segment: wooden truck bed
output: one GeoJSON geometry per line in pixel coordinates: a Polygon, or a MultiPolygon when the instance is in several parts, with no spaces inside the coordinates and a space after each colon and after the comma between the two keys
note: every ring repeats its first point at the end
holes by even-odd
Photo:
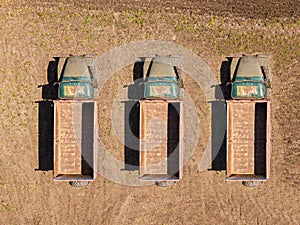
{"type": "Polygon", "coordinates": [[[270,105],[269,101],[263,100],[256,101],[240,100],[227,101],[227,179],[232,180],[249,180],[258,179],[263,180],[267,179],[269,171],[270,137],[270,105]]]}
{"type": "Polygon", "coordinates": [[[96,102],[92,101],[58,100],[54,102],[54,141],[55,139],[54,148],[54,180],[93,180],[95,177],[95,173],[94,169],[96,160],[95,156],[96,152],[97,128],[97,112],[96,114],[97,106],[96,102]]]}
{"type": "Polygon", "coordinates": [[[141,179],[148,180],[179,180],[181,175],[182,145],[182,134],[181,115],[181,102],[177,101],[144,100],[140,102],[140,175],[141,179]]]}

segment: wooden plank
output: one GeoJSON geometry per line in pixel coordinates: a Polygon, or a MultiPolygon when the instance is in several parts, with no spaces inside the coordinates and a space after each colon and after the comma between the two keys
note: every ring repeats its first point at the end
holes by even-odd
{"type": "Polygon", "coordinates": [[[232,138],[233,134],[232,136],[233,129],[232,131],[232,117],[231,102],[228,102],[227,105],[227,177],[229,177],[232,173],[232,138]]]}

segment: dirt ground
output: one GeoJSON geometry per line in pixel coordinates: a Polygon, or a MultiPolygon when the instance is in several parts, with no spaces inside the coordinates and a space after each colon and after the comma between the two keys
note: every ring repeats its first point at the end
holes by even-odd
{"type": "MultiPolygon", "coordinates": [[[[181,0],[169,1],[149,0],[142,3],[133,0],[111,1],[64,1],[1,0],[0,5],[0,83],[1,139],[0,172],[0,224],[300,224],[300,144],[299,140],[300,126],[299,88],[300,84],[300,5],[299,1],[278,0],[264,1],[255,0],[247,1],[187,1],[181,0]],[[184,167],[182,180],[174,186],[166,189],[152,185],[141,187],[127,186],[112,182],[99,175],[95,181],[85,188],[73,188],[67,184],[53,181],[53,171],[48,168],[40,168],[39,139],[39,108],[43,90],[37,86],[48,83],[47,76],[48,64],[56,56],[67,54],[94,54],[99,56],[119,45],[146,39],[168,41],[185,47],[201,57],[211,69],[214,76],[219,80],[221,64],[225,57],[238,53],[252,54],[263,53],[270,55],[273,75],[272,84],[272,150],[270,179],[260,187],[252,189],[246,188],[238,182],[225,182],[225,171],[199,170],[199,165],[208,137],[200,135],[196,149],[192,157],[184,167]]],[[[122,157],[123,146],[116,138],[111,130],[112,125],[108,116],[112,107],[114,97],[121,88],[130,81],[131,74],[126,73],[123,78],[119,73],[110,79],[101,95],[102,102],[99,117],[103,122],[98,134],[116,157],[122,157]]],[[[197,114],[202,125],[209,116],[207,103],[199,86],[187,78],[186,90],[196,104],[197,114]]],[[[46,141],[44,148],[51,149],[51,139],[46,141]]],[[[133,71],[133,65],[123,71],[133,71]]]]}

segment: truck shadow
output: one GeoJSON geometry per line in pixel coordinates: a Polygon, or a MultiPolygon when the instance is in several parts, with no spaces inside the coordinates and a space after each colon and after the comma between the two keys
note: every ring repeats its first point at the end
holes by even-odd
{"type": "Polygon", "coordinates": [[[219,171],[226,170],[226,131],[227,121],[226,108],[226,104],[224,100],[230,99],[230,84],[227,83],[230,82],[230,69],[231,57],[227,61],[223,61],[221,65],[220,72],[221,84],[214,86],[215,90],[215,101],[210,102],[212,111],[211,112],[211,134],[212,134],[211,138],[212,142],[211,157],[211,170],[219,171]]]}
{"type": "Polygon", "coordinates": [[[38,143],[39,141],[38,150],[38,169],[36,170],[42,170],[44,171],[53,170],[53,143],[54,121],[54,113],[53,102],[51,101],[40,101],[38,102],[39,106],[39,110],[38,117],[39,115],[38,128],[38,143]]]}
{"type": "Polygon", "coordinates": [[[134,83],[129,85],[128,86],[128,99],[131,100],[137,100],[137,101],[143,98],[143,90],[144,92],[143,85],[143,80],[144,73],[143,69],[145,60],[146,59],[142,57],[140,61],[136,61],[134,65],[133,72],[133,79],[134,83]]]}
{"type": "Polygon", "coordinates": [[[227,61],[223,61],[221,65],[220,71],[220,75],[221,81],[220,87],[223,96],[219,96],[221,95],[216,93],[216,99],[224,98],[226,100],[230,99],[231,95],[231,85],[230,80],[231,82],[230,75],[230,64],[231,66],[232,57],[227,57],[227,61]]]}
{"type": "Polygon", "coordinates": [[[124,156],[125,170],[138,170],[139,168],[139,134],[140,108],[139,101],[127,101],[126,100],[125,105],[124,118],[125,116],[124,125],[124,139],[125,143],[124,148],[124,156]]]}
{"type": "Polygon", "coordinates": [[[38,86],[42,88],[42,99],[47,100],[54,100],[58,98],[58,86],[57,84],[58,80],[57,75],[58,59],[60,58],[54,58],[54,61],[50,61],[48,65],[47,72],[47,78],[48,84],[45,84],[38,86]]]}
{"type": "Polygon", "coordinates": [[[212,110],[212,119],[211,124],[212,128],[212,138],[211,136],[212,144],[211,157],[212,161],[211,164],[211,168],[210,170],[220,171],[221,170],[226,170],[226,132],[224,132],[226,128],[226,109],[225,102],[223,101],[213,101],[211,106],[212,110]]]}
{"type": "Polygon", "coordinates": [[[139,170],[139,149],[140,141],[139,137],[140,115],[140,109],[139,100],[143,98],[143,78],[144,74],[143,70],[145,58],[140,58],[140,60],[135,62],[133,70],[133,79],[134,83],[128,86],[128,98],[129,100],[125,102],[124,109],[124,158],[125,170],[139,170]]]}
{"type": "Polygon", "coordinates": [[[44,171],[53,170],[54,165],[53,164],[53,151],[54,113],[53,100],[57,99],[58,95],[58,86],[56,85],[57,79],[57,72],[58,58],[54,58],[54,61],[50,61],[48,65],[47,72],[47,78],[48,84],[40,85],[37,87],[42,88],[42,101],[37,101],[38,105],[38,165],[38,169],[35,170],[40,170],[44,171]]]}

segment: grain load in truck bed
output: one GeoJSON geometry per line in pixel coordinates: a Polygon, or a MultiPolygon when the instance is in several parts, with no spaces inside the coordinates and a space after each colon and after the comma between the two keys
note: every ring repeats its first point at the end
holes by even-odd
{"type": "Polygon", "coordinates": [[[229,127],[228,131],[231,137],[231,142],[228,143],[229,148],[232,147],[232,158],[230,158],[232,167],[231,169],[231,173],[238,174],[254,174],[254,123],[255,109],[254,111],[255,104],[251,103],[245,103],[243,104],[236,104],[229,108],[230,113],[229,122],[229,127]],[[246,116],[242,116],[244,112],[247,112],[246,116]]]}
{"type": "Polygon", "coordinates": [[[251,101],[243,100],[236,101],[232,100],[227,102],[227,177],[235,179],[266,179],[268,176],[270,133],[270,129],[269,102],[264,100],[258,101],[251,101]]]}
{"type": "Polygon", "coordinates": [[[67,101],[55,101],[54,116],[55,123],[54,128],[54,136],[55,140],[54,147],[54,176],[56,180],[78,180],[82,179],[89,180],[93,180],[95,176],[95,172],[93,168],[95,168],[95,161],[96,131],[96,103],[93,101],[81,101],[71,100],[67,101]]]}
{"type": "Polygon", "coordinates": [[[168,101],[151,100],[151,101],[144,100],[140,102],[140,137],[141,141],[140,150],[140,175],[141,179],[150,180],[165,180],[172,179],[177,180],[180,178],[181,158],[181,131],[180,109],[181,102],[177,101],[170,102],[168,101]]]}

